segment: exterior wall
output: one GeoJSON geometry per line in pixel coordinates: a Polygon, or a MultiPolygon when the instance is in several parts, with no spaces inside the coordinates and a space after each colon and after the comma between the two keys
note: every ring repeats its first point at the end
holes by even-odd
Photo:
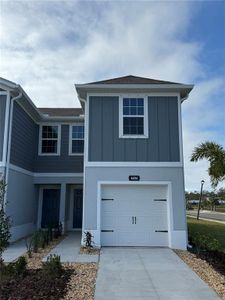
{"type": "Polygon", "coordinates": [[[28,114],[25,112],[19,104],[15,102],[14,104],[13,115],[12,127],[11,146],[10,163],[30,171],[34,171],[34,165],[35,153],[37,152],[38,138],[38,127],[28,114]]]}
{"type": "Polygon", "coordinates": [[[0,161],[2,161],[3,155],[3,147],[4,137],[5,121],[5,116],[6,104],[6,100],[7,96],[5,95],[0,95],[0,161]]]}
{"type": "Polygon", "coordinates": [[[59,156],[38,156],[38,152],[36,152],[34,167],[35,172],[42,173],[40,172],[47,173],[82,173],[83,171],[83,156],[69,156],[69,125],[61,125],[61,152],[59,156]]]}
{"type": "Polygon", "coordinates": [[[38,202],[37,191],[33,183],[33,177],[14,170],[9,169],[9,175],[7,189],[7,214],[11,217],[12,221],[12,241],[16,240],[29,234],[35,229],[36,225],[37,212],[38,202]]]}
{"type": "Polygon", "coordinates": [[[175,248],[178,244],[183,246],[177,246],[185,249],[186,243],[186,216],[184,196],[184,188],[183,167],[109,167],[86,167],[85,172],[85,184],[84,211],[83,230],[91,230],[94,235],[97,228],[97,207],[98,181],[127,182],[129,175],[140,175],[140,181],[156,181],[171,182],[171,188],[172,192],[171,199],[171,208],[172,222],[171,224],[172,244],[175,248]]]}
{"type": "Polygon", "coordinates": [[[148,97],[148,113],[149,139],[129,139],[119,138],[119,97],[115,96],[106,97],[102,96],[89,96],[89,161],[135,161],[139,162],[143,161],[154,162],[175,162],[180,160],[179,145],[178,109],[178,102],[177,97],[154,96],[148,97]]]}
{"type": "Polygon", "coordinates": [[[69,125],[61,125],[61,152],[59,156],[38,156],[39,131],[39,127],[23,109],[19,104],[15,102],[14,105],[13,115],[11,148],[10,163],[32,172],[43,173],[83,173],[83,156],[69,156],[69,125]]]}

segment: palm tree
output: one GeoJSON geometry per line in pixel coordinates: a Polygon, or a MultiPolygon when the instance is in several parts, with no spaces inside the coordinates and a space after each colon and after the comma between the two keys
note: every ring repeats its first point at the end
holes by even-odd
{"type": "Polygon", "coordinates": [[[204,158],[208,160],[210,164],[208,171],[210,177],[211,183],[214,188],[218,185],[218,183],[224,180],[225,180],[225,152],[224,148],[220,145],[214,142],[210,142],[208,141],[206,142],[201,144],[194,148],[193,153],[192,151],[191,161],[195,162],[204,158]]]}

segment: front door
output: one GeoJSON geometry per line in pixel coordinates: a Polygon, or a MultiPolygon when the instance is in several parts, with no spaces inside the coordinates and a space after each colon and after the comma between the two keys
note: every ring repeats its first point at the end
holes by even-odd
{"type": "Polygon", "coordinates": [[[42,215],[41,226],[42,228],[46,228],[50,226],[53,227],[55,227],[59,222],[59,217],[60,197],[60,189],[43,189],[43,196],[42,215]]]}
{"type": "Polygon", "coordinates": [[[73,200],[73,228],[76,229],[81,229],[82,227],[82,220],[83,202],[83,190],[81,189],[74,189],[73,200]]]}

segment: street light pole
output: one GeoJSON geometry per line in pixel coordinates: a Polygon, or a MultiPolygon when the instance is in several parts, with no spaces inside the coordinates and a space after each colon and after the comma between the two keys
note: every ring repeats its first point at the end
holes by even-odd
{"type": "Polygon", "coordinates": [[[198,206],[197,219],[198,221],[199,219],[200,209],[201,205],[202,195],[203,190],[203,186],[205,182],[203,179],[201,182],[201,189],[199,202],[198,206]]]}

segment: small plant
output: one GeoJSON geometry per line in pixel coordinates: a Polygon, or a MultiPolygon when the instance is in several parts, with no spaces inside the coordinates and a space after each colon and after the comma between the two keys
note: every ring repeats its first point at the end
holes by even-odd
{"type": "Polygon", "coordinates": [[[24,274],[26,271],[27,262],[25,257],[23,256],[21,256],[21,258],[20,256],[14,264],[15,272],[16,275],[24,275],[24,274]]]}
{"type": "Polygon", "coordinates": [[[85,247],[88,248],[92,248],[94,243],[93,241],[93,237],[89,231],[85,231],[87,232],[84,232],[85,236],[83,240],[85,244],[85,247]]]}
{"type": "Polygon", "coordinates": [[[54,254],[50,254],[47,258],[47,260],[44,264],[43,262],[43,271],[47,274],[51,276],[60,275],[62,272],[62,265],[60,260],[60,256],[54,254]]]}
{"type": "Polygon", "coordinates": [[[39,243],[40,247],[44,249],[46,245],[45,231],[41,231],[40,229],[39,234],[39,243]]]}
{"type": "Polygon", "coordinates": [[[51,241],[53,240],[53,233],[52,228],[50,225],[47,230],[48,234],[48,238],[50,242],[51,241]]]}
{"type": "Polygon", "coordinates": [[[26,248],[27,250],[27,254],[30,259],[32,256],[32,246],[33,248],[32,238],[26,238],[25,241],[26,248]]]}
{"type": "Polygon", "coordinates": [[[37,231],[35,231],[32,236],[31,238],[32,240],[32,248],[34,253],[37,253],[38,251],[38,250],[40,243],[40,233],[37,231]]]}
{"type": "Polygon", "coordinates": [[[0,269],[0,279],[3,280],[8,280],[8,279],[13,277],[15,274],[15,270],[14,263],[11,262],[11,263],[6,264],[2,263],[0,269]]]}
{"type": "Polygon", "coordinates": [[[57,224],[56,225],[54,229],[54,238],[56,238],[56,239],[62,235],[62,223],[61,222],[57,224]]]}

